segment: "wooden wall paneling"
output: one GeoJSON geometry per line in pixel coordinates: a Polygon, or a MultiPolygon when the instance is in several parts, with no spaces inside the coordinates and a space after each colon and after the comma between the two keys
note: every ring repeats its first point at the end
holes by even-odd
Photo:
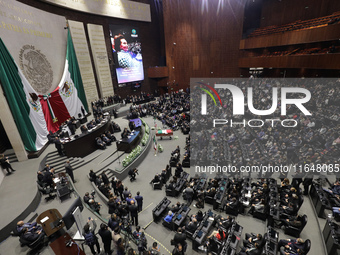
{"type": "Polygon", "coordinates": [[[270,57],[240,58],[238,62],[240,68],[260,67],[269,68],[271,67],[276,68],[299,68],[322,69],[340,69],[340,53],[336,54],[311,55],[292,56],[270,57]]]}
{"type": "Polygon", "coordinates": [[[286,24],[293,22],[297,20],[306,20],[329,15],[335,12],[340,10],[340,1],[328,0],[298,0],[300,1],[292,0],[277,1],[269,0],[263,0],[262,13],[261,27],[286,24]]]}
{"type": "Polygon", "coordinates": [[[340,39],[340,24],[336,24],[327,26],[313,29],[288,32],[280,34],[276,34],[245,39],[239,45],[241,49],[250,49],[280,46],[299,44],[317,42],[322,42],[336,40],[340,39]]]}
{"type": "Polygon", "coordinates": [[[217,13],[218,1],[206,1],[209,8],[202,8],[202,1],[198,0],[190,1],[164,1],[164,26],[167,64],[169,67],[169,81],[175,80],[179,82],[179,87],[184,89],[189,85],[190,77],[238,77],[240,73],[238,68],[239,44],[242,35],[243,19],[243,10],[244,6],[238,1],[232,1],[217,13]],[[173,47],[173,42],[177,43],[173,47]],[[173,65],[176,68],[172,69],[173,65]]]}

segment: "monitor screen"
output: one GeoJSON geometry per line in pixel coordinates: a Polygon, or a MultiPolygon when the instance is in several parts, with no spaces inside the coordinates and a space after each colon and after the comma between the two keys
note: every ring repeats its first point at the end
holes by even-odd
{"type": "Polygon", "coordinates": [[[202,237],[203,233],[204,232],[200,230],[197,234],[197,238],[198,236],[199,238],[202,237]]]}
{"type": "MultiPolygon", "coordinates": [[[[116,68],[117,79],[119,84],[124,83],[140,81],[144,80],[144,74],[142,58],[142,49],[140,39],[139,29],[137,27],[127,26],[115,25],[109,24],[110,36],[114,59],[114,63],[116,68]]],[[[139,82],[137,83],[133,83],[134,88],[140,87],[141,83],[139,82]]]]}
{"type": "Polygon", "coordinates": [[[80,197],[78,197],[73,203],[67,211],[63,216],[62,218],[63,222],[64,220],[65,226],[67,230],[71,228],[75,221],[73,214],[72,214],[78,206],[79,207],[81,212],[83,210],[83,206],[80,197]]]}
{"type": "Polygon", "coordinates": [[[180,213],[177,217],[178,221],[179,220],[183,217],[182,216],[180,213]]]}
{"type": "Polygon", "coordinates": [[[205,221],[203,224],[204,227],[207,227],[209,223],[208,221],[205,221]]]}

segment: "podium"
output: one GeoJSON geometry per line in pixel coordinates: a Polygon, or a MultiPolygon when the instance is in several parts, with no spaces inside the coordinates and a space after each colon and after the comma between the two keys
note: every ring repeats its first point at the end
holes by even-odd
{"type": "Polygon", "coordinates": [[[62,219],[62,215],[60,213],[57,209],[50,209],[40,214],[37,218],[37,223],[41,225],[44,231],[48,237],[55,233],[64,227],[65,225],[62,219]]]}

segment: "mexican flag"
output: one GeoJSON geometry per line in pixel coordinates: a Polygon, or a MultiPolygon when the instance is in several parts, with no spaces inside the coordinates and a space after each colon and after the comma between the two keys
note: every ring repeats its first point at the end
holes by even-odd
{"type": "Polygon", "coordinates": [[[0,81],[17,127],[22,140],[27,151],[39,151],[48,141],[47,137],[48,131],[55,132],[64,121],[72,116],[77,117],[83,107],[86,113],[88,110],[84,91],[70,33],[68,31],[67,50],[64,73],[62,78],[56,89],[51,93],[47,95],[40,95],[35,91],[16,64],[0,37],[0,81]]]}
{"type": "Polygon", "coordinates": [[[86,115],[88,110],[86,100],[78,64],[76,57],[70,32],[68,30],[67,51],[66,58],[63,76],[56,89],[48,95],[44,95],[40,96],[41,100],[40,101],[43,106],[47,128],[53,132],[57,131],[62,123],[71,117],[78,118],[78,115],[82,113],[81,109],[83,108],[86,115]]]}

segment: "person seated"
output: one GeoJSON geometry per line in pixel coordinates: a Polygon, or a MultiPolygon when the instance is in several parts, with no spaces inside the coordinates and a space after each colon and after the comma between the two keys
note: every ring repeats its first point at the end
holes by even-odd
{"type": "Polygon", "coordinates": [[[205,196],[214,197],[216,193],[216,189],[213,187],[209,189],[208,189],[205,194],[205,196]]]}
{"type": "Polygon", "coordinates": [[[239,206],[239,202],[234,196],[231,201],[227,203],[226,204],[225,206],[226,210],[231,210],[238,211],[239,206]]]}
{"type": "Polygon", "coordinates": [[[262,254],[262,249],[260,248],[258,243],[255,243],[253,246],[249,247],[242,247],[240,252],[239,255],[258,255],[262,254]]]}
{"type": "Polygon", "coordinates": [[[23,241],[28,243],[28,244],[32,243],[42,236],[46,235],[45,234],[43,230],[40,230],[42,229],[36,231],[34,230],[29,231],[27,227],[25,227],[22,229],[22,233],[21,238],[23,241]]]}
{"type": "Polygon", "coordinates": [[[171,211],[175,213],[179,211],[180,210],[182,206],[180,202],[179,201],[174,205],[172,205],[171,210],[171,211]]]}
{"type": "Polygon", "coordinates": [[[124,130],[121,135],[121,137],[122,139],[127,138],[128,138],[128,136],[132,133],[126,128],[124,128],[124,130]]]}
{"type": "Polygon", "coordinates": [[[222,241],[227,238],[225,237],[227,236],[225,232],[224,232],[222,228],[217,228],[219,229],[214,231],[208,236],[208,240],[209,239],[213,237],[216,237],[218,241],[222,241]]]}
{"type": "Polygon", "coordinates": [[[197,219],[195,218],[193,218],[190,222],[186,224],[185,229],[185,230],[191,232],[189,233],[194,233],[196,230],[198,226],[197,219]]]}
{"type": "Polygon", "coordinates": [[[207,254],[211,254],[213,252],[217,253],[219,248],[219,246],[215,238],[214,237],[210,237],[210,239],[209,237],[206,246],[207,244],[207,254]]]}
{"type": "Polygon", "coordinates": [[[197,213],[191,216],[191,219],[195,219],[198,221],[196,222],[201,222],[203,220],[204,216],[203,212],[202,212],[200,209],[197,213]]]}
{"type": "Polygon", "coordinates": [[[340,182],[338,181],[336,181],[330,189],[323,188],[323,190],[331,194],[336,195],[340,195],[340,182]]]}
{"type": "Polygon", "coordinates": [[[153,183],[157,183],[161,181],[160,174],[156,174],[152,180],[151,180],[150,184],[153,183]]]}
{"type": "Polygon", "coordinates": [[[100,137],[97,137],[96,140],[97,146],[101,149],[106,149],[106,143],[102,141],[100,137]]]}
{"type": "Polygon", "coordinates": [[[89,204],[90,199],[92,199],[92,196],[90,196],[89,192],[86,192],[83,198],[83,200],[86,204],[90,205],[89,204]]]}
{"type": "Polygon", "coordinates": [[[35,231],[35,232],[43,229],[42,228],[42,227],[38,225],[37,226],[37,222],[29,223],[24,223],[24,221],[20,221],[16,223],[18,224],[17,225],[16,229],[19,234],[22,234],[23,233],[23,229],[26,228],[27,228],[29,232],[35,231]]]}
{"type": "Polygon", "coordinates": [[[84,125],[83,125],[80,127],[81,133],[85,134],[88,133],[88,128],[84,125]]]}
{"type": "Polygon", "coordinates": [[[94,199],[90,199],[89,201],[89,205],[92,210],[96,212],[100,215],[101,215],[100,212],[100,208],[101,206],[99,202],[95,202],[94,199]]]}
{"type": "Polygon", "coordinates": [[[94,128],[96,127],[94,126],[96,126],[94,121],[90,121],[92,122],[87,123],[87,129],[90,130],[94,128]]]}
{"type": "Polygon", "coordinates": [[[174,215],[174,213],[170,210],[167,215],[164,219],[164,221],[170,223],[171,222],[174,215]]]}
{"type": "Polygon", "coordinates": [[[263,212],[265,207],[264,199],[261,199],[258,203],[254,204],[253,203],[249,211],[247,212],[251,214],[255,213],[254,212],[254,211],[263,212]]]}
{"type": "Polygon", "coordinates": [[[107,135],[103,134],[101,136],[102,141],[107,145],[111,145],[112,141],[112,140],[105,136],[107,135]]]}
{"type": "Polygon", "coordinates": [[[110,131],[106,131],[105,133],[106,137],[110,139],[112,143],[113,142],[116,141],[116,137],[112,134],[111,133],[110,131]]]}
{"type": "Polygon", "coordinates": [[[226,218],[222,217],[218,218],[216,221],[217,226],[222,226],[224,229],[229,230],[229,229],[232,225],[234,220],[234,217],[228,215],[226,218]]]}
{"type": "Polygon", "coordinates": [[[281,254],[301,254],[302,250],[303,251],[305,244],[304,240],[300,238],[296,238],[298,239],[281,239],[278,244],[278,248],[281,254]]]}
{"type": "Polygon", "coordinates": [[[287,218],[282,218],[280,223],[276,224],[277,227],[280,228],[283,226],[285,228],[292,226],[293,227],[297,228],[301,227],[302,223],[301,218],[302,220],[302,216],[300,215],[296,215],[298,216],[290,216],[287,218]]]}
{"type": "Polygon", "coordinates": [[[290,215],[296,215],[298,210],[298,207],[292,203],[290,201],[288,205],[289,206],[284,206],[280,207],[281,214],[282,213],[290,215]]]}
{"type": "Polygon", "coordinates": [[[166,184],[166,189],[172,191],[175,189],[176,185],[176,184],[172,179],[167,186],[166,184]]]}
{"type": "Polygon", "coordinates": [[[249,248],[254,246],[255,244],[256,243],[260,245],[262,243],[263,239],[262,235],[260,234],[254,235],[256,234],[250,233],[252,234],[246,233],[245,235],[245,239],[243,240],[243,244],[244,248],[249,248]]]}

